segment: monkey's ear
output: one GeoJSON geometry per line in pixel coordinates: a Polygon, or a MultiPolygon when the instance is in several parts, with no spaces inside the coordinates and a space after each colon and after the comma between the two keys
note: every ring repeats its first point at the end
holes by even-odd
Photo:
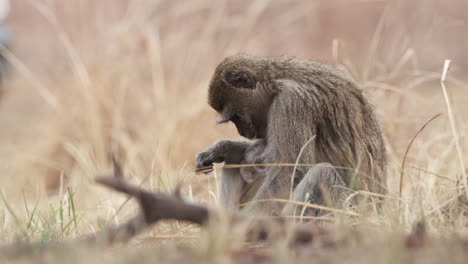
{"type": "Polygon", "coordinates": [[[256,83],[254,79],[249,73],[241,71],[227,71],[225,74],[225,78],[226,82],[232,85],[233,87],[238,88],[251,89],[255,89],[255,85],[256,83]]]}

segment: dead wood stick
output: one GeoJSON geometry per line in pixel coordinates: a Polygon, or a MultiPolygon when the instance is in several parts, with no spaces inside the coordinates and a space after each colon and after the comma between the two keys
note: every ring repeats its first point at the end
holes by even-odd
{"type": "Polygon", "coordinates": [[[105,177],[97,177],[96,182],[115,190],[129,195],[137,199],[141,210],[139,214],[123,224],[110,228],[102,233],[95,236],[98,241],[106,241],[110,243],[122,241],[125,241],[144,230],[144,229],[160,220],[167,219],[187,221],[198,224],[203,224],[208,220],[209,214],[209,210],[205,206],[186,201],[176,194],[150,192],[128,183],[121,178],[107,176],[105,177]]]}
{"type": "Polygon", "coordinates": [[[208,221],[209,215],[209,211],[207,207],[184,200],[181,196],[179,187],[173,194],[163,193],[151,192],[129,183],[125,181],[122,168],[119,162],[112,155],[113,175],[103,176],[96,177],[96,182],[114,190],[128,195],[137,199],[141,210],[138,214],[122,224],[109,228],[102,232],[93,235],[86,238],[85,241],[90,242],[98,242],[107,244],[111,244],[117,242],[125,242],[160,220],[167,219],[187,221],[201,225],[208,221]]]}

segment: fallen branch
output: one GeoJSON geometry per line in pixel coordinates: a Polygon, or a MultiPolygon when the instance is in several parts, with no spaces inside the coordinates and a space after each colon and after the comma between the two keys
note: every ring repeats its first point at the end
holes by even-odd
{"type": "Polygon", "coordinates": [[[113,158],[114,172],[114,176],[100,176],[96,178],[96,182],[112,189],[116,191],[124,193],[135,198],[138,202],[141,210],[139,214],[124,223],[87,238],[87,241],[93,241],[107,243],[123,242],[140,233],[148,227],[154,224],[159,220],[168,219],[186,221],[202,225],[208,220],[210,214],[208,208],[202,205],[196,204],[185,200],[181,197],[179,187],[173,194],[150,192],[139,187],[126,182],[122,174],[121,165],[113,158]]]}

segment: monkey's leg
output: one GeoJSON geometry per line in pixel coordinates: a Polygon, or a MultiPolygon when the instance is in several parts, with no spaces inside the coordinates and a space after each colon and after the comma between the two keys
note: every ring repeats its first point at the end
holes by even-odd
{"type": "MultiPolygon", "coordinates": [[[[332,207],[339,207],[342,202],[346,199],[348,193],[344,187],[346,187],[345,182],[337,169],[333,168],[329,163],[322,163],[317,165],[317,167],[311,168],[295,188],[292,197],[293,201],[308,202],[314,204],[332,207]]],[[[302,215],[317,216],[324,215],[325,211],[313,208],[305,208],[299,205],[287,204],[282,211],[282,215],[293,215],[298,216],[302,215]]]]}
{"type": "Polygon", "coordinates": [[[221,172],[221,178],[219,183],[218,192],[218,203],[225,208],[230,211],[237,211],[239,208],[240,200],[245,189],[247,184],[241,175],[239,168],[223,168],[221,172]]]}

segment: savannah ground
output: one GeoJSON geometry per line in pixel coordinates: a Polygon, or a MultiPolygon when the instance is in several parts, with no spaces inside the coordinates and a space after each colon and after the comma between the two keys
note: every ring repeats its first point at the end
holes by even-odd
{"type": "MultiPolygon", "coordinates": [[[[468,52],[468,5],[462,0],[440,1],[338,1],[195,1],[91,0],[70,1],[48,0],[38,1],[14,0],[8,22],[14,34],[10,52],[5,52],[11,64],[9,77],[3,82],[0,109],[0,247],[19,241],[43,241],[70,240],[121,222],[137,210],[135,203],[94,183],[95,175],[111,171],[109,153],[114,153],[123,161],[126,179],[149,190],[169,192],[181,183],[183,196],[214,207],[216,203],[216,176],[194,174],[194,155],[217,139],[238,137],[233,124],[215,126],[215,113],[207,106],[206,95],[208,83],[216,65],[226,56],[242,52],[259,55],[287,55],[314,59],[336,66],[360,82],[374,105],[385,134],[389,160],[388,191],[382,211],[371,207],[358,212],[358,218],[338,214],[328,227],[335,233],[350,238],[344,247],[325,248],[315,245],[306,250],[313,260],[330,263],[353,262],[463,262],[468,241],[464,196],[456,200],[466,183],[468,119],[468,52]],[[416,249],[406,243],[417,222],[423,222],[429,241],[416,249]],[[448,93],[445,97],[440,81],[444,59],[452,59],[445,85],[448,93]]],[[[0,255],[1,262],[36,263],[118,263],[153,262],[236,263],[240,261],[288,263],[304,255],[289,250],[283,241],[260,247],[243,244],[238,233],[222,225],[205,229],[182,222],[164,221],[127,243],[109,248],[75,247],[38,251],[11,259],[0,255]]],[[[374,197],[367,193],[355,194],[374,197]]]]}

